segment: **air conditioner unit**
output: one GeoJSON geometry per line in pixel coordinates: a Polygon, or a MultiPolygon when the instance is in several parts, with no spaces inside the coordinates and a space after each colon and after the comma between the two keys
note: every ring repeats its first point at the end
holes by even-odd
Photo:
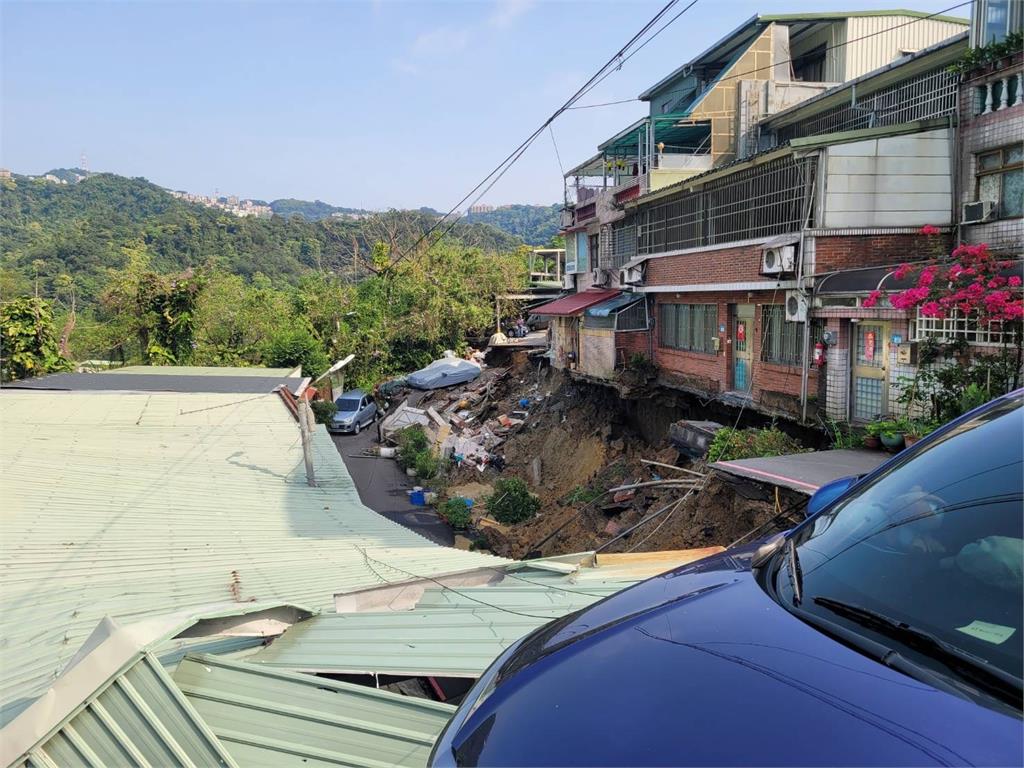
{"type": "Polygon", "coordinates": [[[620,269],[620,285],[637,285],[643,282],[643,270],[642,265],[638,265],[620,269]]]}
{"type": "Polygon", "coordinates": [[[612,278],[611,270],[600,268],[592,270],[592,274],[593,284],[597,286],[606,287],[610,285],[612,278]]]}
{"type": "Polygon", "coordinates": [[[562,278],[562,286],[564,290],[574,290],[575,286],[575,274],[564,274],[562,278]]]}
{"type": "Polygon", "coordinates": [[[993,216],[995,209],[995,204],[991,201],[976,201],[963,204],[961,222],[964,223],[979,223],[989,221],[993,216]]]}
{"type": "Polygon", "coordinates": [[[794,290],[792,291],[787,291],[785,304],[786,320],[790,322],[806,322],[808,313],[808,300],[806,296],[799,291],[794,290]]]}
{"type": "Polygon", "coordinates": [[[794,245],[781,246],[766,248],[763,252],[761,273],[765,275],[780,275],[786,273],[793,273],[795,269],[796,250],[794,245]]]}

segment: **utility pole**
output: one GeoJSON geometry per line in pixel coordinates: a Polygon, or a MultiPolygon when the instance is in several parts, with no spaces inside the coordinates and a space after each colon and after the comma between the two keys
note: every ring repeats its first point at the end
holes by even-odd
{"type": "Polygon", "coordinates": [[[311,435],[315,421],[307,399],[301,398],[298,405],[298,413],[301,438],[307,483],[311,487],[316,487],[311,442],[311,435]]]}

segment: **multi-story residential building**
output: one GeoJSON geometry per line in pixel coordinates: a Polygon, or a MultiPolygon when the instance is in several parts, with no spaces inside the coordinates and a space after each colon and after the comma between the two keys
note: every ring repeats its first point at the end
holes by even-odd
{"type": "MultiPolygon", "coordinates": [[[[959,190],[961,238],[968,243],[988,243],[994,251],[1018,256],[1024,249],[1024,116],[1024,77],[1020,45],[1015,52],[979,65],[964,74],[960,99],[959,124],[959,143],[962,149],[957,178],[959,190]]],[[[1024,26],[1024,3],[1020,0],[977,0],[972,17],[971,44],[976,49],[984,49],[1000,43],[1015,33],[1019,37],[1024,26]]]]}
{"type": "Polygon", "coordinates": [[[566,206],[562,221],[567,243],[567,267],[577,291],[595,285],[616,286],[616,272],[629,251],[613,247],[612,225],[623,218],[624,204],[759,151],[758,120],[893,61],[962,32],[966,21],[945,17],[928,17],[911,11],[874,11],[870,12],[755,16],[637,97],[648,104],[648,114],[602,143],[593,157],[566,173],[566,206]]]}
{"type": "MultiPolygon", "coordinates": [[[[946,254],[959,233],[962,193],[954,172],[960,165],[960,81],[949,67],[964,55],[969,44],[964,22],[953,26],[957,34],[912,46],[905,38],[895,44],[904,55],[869,72],[841,73],[847,80],[782,108],[763,109],[754,124],[732,133],[720,164],[712,151],[711,168],[658,188],[640,185],[640,193],[624,195],[622,182],[592,196],[598,228],[579,226],[580,204],[567,207],[575,225],[566,232],[576,243],[576,259],[584,248],[617,273],[605,287],[629,292],[601,298],[605,305],[618,301],[639,317],[635,296],[644,296],[645,331],[627,321],[611,343],[619,363],[631,353],[647,354],[660,368],[659,386],[808,421],[825,414],[841,420],[864,421],[892,411],[902,377],[914,372],[913,340],[935,330],[884,301],[869,307],[864,301],[874,290],[907,287],[894,276],[897,265],[946,254]],[[926,237],[919,231],[926,224],[939,232],[926,237]],[[819,341],[821,360],[811,361],[819,341]]],[[[596,304],[588,304],[566,328],[573,355],[565,366],[592,378],[616,379],[607,373],[607,352],[584,343],[596,304]]],[[[1001,173],[998,190],[1017,189],[1020,158],[999,146],[983,145],[982,154],[998,151],[1001,165],[982,168],[980,174],[1001,173]]],[[[1007,115],[1020,106],[1008,74],[992,73],[1007,115]]],[[[1019,221],[1008,218],[998,225],[1012,234],[1019,221]]],[[[838,66],[827,58],[836,43],[826,43],[824,69],[838,66]]],[[[924,20],[888,32],[899,38],[924,20]]],[[[653,94],[680,75],[674,74],[646,93],[653,94]]],[[[994,182],[979,182],[988,193],[998,188],[994,182]]]]}

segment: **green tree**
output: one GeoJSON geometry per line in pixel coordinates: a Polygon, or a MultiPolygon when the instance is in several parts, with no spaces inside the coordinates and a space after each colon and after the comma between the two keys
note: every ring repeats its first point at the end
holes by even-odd
{"type": "Polygon", "coordinates": [[[2,351],[0,358],[0,368],[4,380],[16,380],[68,369],[70,364],[60,353],[51,304],[47,301],[36,297],[20,297],[6,302],[0,305],[0,345],[2,351]]]}
{"type": "Polygon", "coordinates": [[[270,367],[290,367],[301,366],[303,375],[317,377],[329,367],[330,362],[322,343],[308,328],[301,325],[278,329],[263,345],[261,355],[263,364],[270,367]]]}

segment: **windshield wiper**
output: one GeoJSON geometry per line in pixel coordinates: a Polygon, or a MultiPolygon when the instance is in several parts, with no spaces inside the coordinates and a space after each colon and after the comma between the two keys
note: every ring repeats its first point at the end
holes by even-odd
{"type": "Polygon", "coordinates": [[[863,607],[826,597],[814,597],[814,603],[834,613],[881,634],[897,640],[946,666],[960,678],[1020,710],[1024,693],[1024,686],[1021,680],[986,661],[962,650],[926,631],[880,613],[863,607]]]}
{"type": "Polygon", "coordinates": [[[787,561],[789,576],[793,592],[793,603],[798,606],[802,603],[802,573],[800,569],[799,560],[794,540],[790,538],[787,544],[787,561]]]}

